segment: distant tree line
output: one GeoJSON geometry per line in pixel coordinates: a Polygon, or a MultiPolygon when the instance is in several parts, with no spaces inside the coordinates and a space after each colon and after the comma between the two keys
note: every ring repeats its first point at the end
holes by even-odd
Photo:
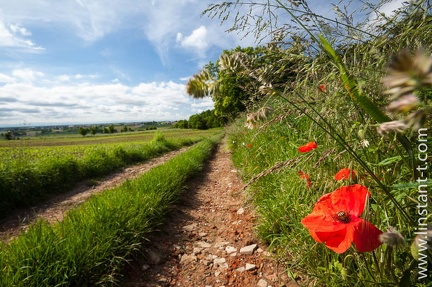
{"type": "Polygon", "coordinates": [[[176,128],[188,129],[186,128],[194,129],[199,129],[203,130],[211,128],[222,127],[226,124],[226,120],[222,118],[215,115],[215,110],[208,110],[201,113],[193,115],[189,117],[189,120],[180,120],[176,123],[175,123],[173,127],[176,128]]]}

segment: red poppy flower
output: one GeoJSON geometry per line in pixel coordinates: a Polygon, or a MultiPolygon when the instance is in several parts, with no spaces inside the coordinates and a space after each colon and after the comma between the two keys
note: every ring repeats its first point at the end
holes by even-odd
{"type": "Polygon", "coordinates": [[[342,180],[346,180],[352,178],[354,181],[356,178],[356,174],[355,170],[352,170],[348,168],[344,168],[337,172],[334,177],[336,181],[342,180]]]}
{"type": "Polygon", "coordinates": [[[320,84],[322,85],[319,85],[319,90],[324,93],[326,92],[326,86],[324,84],[320,84]]]}
{"type": "Polygon", "coordinates": [[[298,151],[303,153],[308,152],[316,148],[317,148],[317,144],[314,142],[310,142],[305,145],[299,147],[298,150],[298,151]]]}
{"type": "Polygon", "coordinates": [[[311,214],[307,215],[301,222],[309,231],[314,240],[320,243],[325,243],[327,247],[339,254],[345,252],[353,242],[359,252],[368,252],[377,248],[381,243],[378,237],[382,232],[372,224],[360,217],[364,209],[367,198],[370,194],[365,186],[357,184],[349,186],[344,186],[331,193],[323,195],[315,205],[311,214]]]}
{"type": "Polygon", "coordinates": [[[248,147],[248,149],[252,147],[252,144],[250,143],[248,143],[246,147],[247,149],[248,147]]]}
{"type": "Polygon", "coordinates": [[[301,176],[299,177],[306,180],[306,184],[309,188],[311,186],[311,182],[310,179],[309,174],[305,173],[301,171],[300,171],[297,173],[301,176]]]}

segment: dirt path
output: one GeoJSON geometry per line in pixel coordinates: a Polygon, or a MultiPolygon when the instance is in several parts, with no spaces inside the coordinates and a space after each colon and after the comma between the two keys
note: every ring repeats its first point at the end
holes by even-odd
{"type": "Polygon", "coordinates": [[[98,180],[94,180],[81,183],[72,190],[52,198],[40,205],[27,209],[18,210],[6,218],[0,221],[0,241],[8,241],[19,235],[22,231],[27,229],[30,223],[34,222],[38,218],[42,218],[51,223],[62,220],[67,211],[88,199],[92,195],[114,187],[119,185],[128,179],[134,178],[154,167],[164,163],[178,154],[186,150],[189,147],[185,147],[178,150],[170,152],[157,158],[152,159],[144,163],[126,168],[120,171],[107,176],[103,177],[98,180]]]}
{"type": "Polygon", "coordinates": [[[161,226],[160,230],[150,235],[140,257],[135,259],[126,269],[124,287],[137,286],[153,287],[158,286],[210,287],[225,286],[252,287],[256,286],[265,287],[299,286],[287,278],[284,266],[271,259],[265,245],[258,240],[254,233],[255,215],[252,208],[247,202],[245,193],[242,189],[243,185],[231,161],[230,153],[224,144],[219,146],[215,155],[207,164],[203,172],[198,176],[188,183],[188,189],[178,204],[174,206],[165,225],[161,226]]]}

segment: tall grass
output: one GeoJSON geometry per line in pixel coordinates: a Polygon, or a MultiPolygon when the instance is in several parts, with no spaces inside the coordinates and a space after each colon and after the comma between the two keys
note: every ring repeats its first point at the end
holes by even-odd
{"type": "Polygon", "coordinates": [[[0,218],[6,216],[13,208],[28,207],[52,194],[60,193],[70,188],[80,181],[104,175],[127,165],[134,163],[142,162],[183,146],[190,145],[202,139],[204,137],[191,135],[180,138],[174,138],[168,139],[160,133],[156,133],[152,141],[144,142],[120,143],[89,146],[24,148],[12,148],[0,150],[0,195],[2,199],[0,203],[0,218]]]}
{"type": "Polygon", "coordinates": [[[118,187],[92,198],[84,204],[68,213],[62,222],[55,225],[49,225],[42,221],[32,225],[30,229],[8,245],[3,244],[0,248],[0,286],[106,286],[119,281],[119,269],[126,263],[129,254],[137,250],[148,232],[164,221],[164,217],[168,210],[168,206],[177,200],[189,178],[201,170],[204,162],[210,155],[221,134],[202,141],[163,165],[156,167],[137,179],[129,181],[118,187]]]}
{"type": "MultiPolygon", "coordinates": [[[[432,205],[430,196],[426,199],[419,197],[418,167],[416,163],[418,138],[417,127],[422,126],[429,130],[431,126],[431,81],[423,82],[423,77],[431,77],[431,66],[426,64],[431,58],[431,37],[426,37],[432,30],[431,6],[425,1],[414,2],[384,26],[368,26],[375,28],[374,35],[368,33],[367,38],[350,42],[327,34],[320,30],[324,25],[311,29],[298,14],[322,20],[318,15],[309,12],[306,1],[290,1],[289,5],[277,0],[264,3],[221,4],[220,17],[227,20],[229,8],[249,5],[259,11],[260,6],[271,15],[277,15],[278,9],[290,15],[305,32],[302,36],[314,44],[301,47],[296,53],[310,52],[307,63],[299,70],[297,79],[280,88],[275,86],[266,94],[262,104],[271,106],[274,113],[256,124],[257,129],[249,130],[244,127],[245,117],[232,127],[230,132],[235,164],[240,168],[245,179],[250,182],[250,191],[260,213],[258,233],[275,248],[279,255],[284,256],[290,277],[307,286],[430,286],[432,280],[430,271],[425,277],[422,273],[416,253],[419,237],[415,232],[420,220],[418,212],[420,204],[432,205]],[[372,196],[362,216],[395,241],[382,240],[383,244],[373,251],[361,253],[352,246],[344,253],[338,254],[313,240],[311,234],[300,222],[310,213],[321,196],[344,186],[360,183],[371,192],[372,196]],[[398,56],[389,65],[414,82],[411,91],[421,102],[410,116],[386,112],[386,107],[399,97],[382,95],[385,89],[381,82],[387,71],[391,57],[400,53],[405,48],[410,49],[415,61],[398,62],[398,56]],[[336,181],[334,176],[342,167],[356,171],[357,177],[344,181],[336,181]],[[388,129],[384,131],[388,134],[378,133],[377,128],[389,120],[404,125],[404,132],[388,129]],[[300,153],[296,148],[312,140],[318,144],[318,148],[306,154],[300,153]],[[421,62],[427,67],[421,73],[416,72],[415,62],[421,62]],[[426,56],[420,56],[414,51],[422,47],[426,56]],[[310,177],[310,186],[305,179],[304,173],[310,177]],[[317,34],[323,32],[331,41],[317,34]],[[411,115],[415,121],[407,121],[411,115]],[[406,69],[401,71],[402,63],[406,69]]],[[[423,261],[432,264],[432,253],[425,248],[423,261]]],[[[430,147],[431,137],[429,132],[425,143],[430,147]]],[[[273,87],[271,81],[257,84],[273,87]]],[[[430,222],[430,213],[421,220],[430,222]]],[[[238,20],[238,28],[248,29],[238,20]]],[[[431,165],[430,155],[425,161],[431,165]]],[[[430,186],[430,179],[423,184],[430,186]]]]}

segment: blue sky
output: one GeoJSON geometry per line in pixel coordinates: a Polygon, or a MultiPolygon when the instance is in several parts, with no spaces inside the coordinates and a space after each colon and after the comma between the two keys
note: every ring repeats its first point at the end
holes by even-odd
{"type": "MultiPolygon", "coordinates": [[[[47,125],[55,124],[119,122],[187,119],[191,115],[214,107],[210,99],[194,100],[185,93],[185,85],[188,79],[210,61],[216,61],[223,49],[254,45],[253,38],[244,38],[237,34],[224,32],[229,26],[220,26],[219,19],[212,20],[201,16],[201,12],[211,3],[217,3],[222,1],[194,0],[0,0],[0,126],[47,125]]],[[[328,15],[332,14],[331,2],[315,0],[312,7],[328,15]]]]}

